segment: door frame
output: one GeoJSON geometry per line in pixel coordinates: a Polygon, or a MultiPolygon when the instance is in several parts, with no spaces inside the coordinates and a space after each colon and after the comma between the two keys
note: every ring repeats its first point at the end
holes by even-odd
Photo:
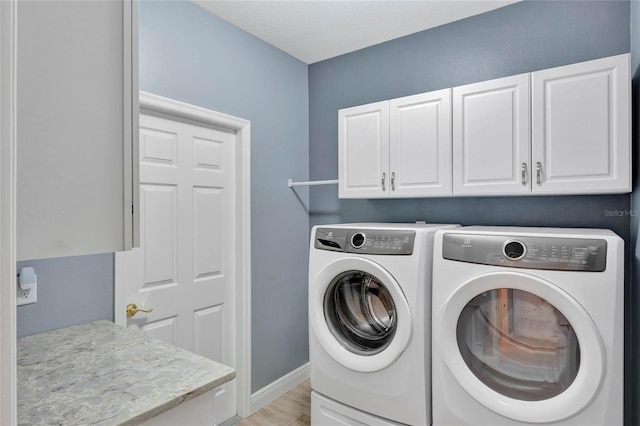
{"type": "Polygon", "coordinates": [[[16,175],[16,58],[17,0],[0,1],[0,165],[0,340],[0,424],[17,424],[17,398],[16,377],[17,365],[16,346],[16,175]]]}
{"type": "MultiPolygon", "coordinates": [[[[236,264],[235,269],[236,283],[235,287],[236,321],[236,399],[237,415],[243,417],[250,416],[251,382],[251,237],[251,222],[250,151],[250,121],[146,92],[140,91],[139,101],[140,113],[161,113],[177,119],[186,119],[231,130],[235,133],[235,166],[236,198],[235,206],[236,216],[236,264]]],[[[122,286],[123,277],[115,275],[114,319],[117,324],[126,325],[126,320],[124,307],[127,302],[122,286]]]]}

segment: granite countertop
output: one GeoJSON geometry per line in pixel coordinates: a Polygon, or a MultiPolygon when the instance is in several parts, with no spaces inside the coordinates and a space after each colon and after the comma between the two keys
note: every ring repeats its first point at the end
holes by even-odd
{"type": "Polygon", "coordinates": [[[144,336],[108,321],[97,321],[90,323],[21,338],[17,340],[17,377],[18,421],[20,425],[58,424],[63,425],[134,425],[139,424],[235,378],[234,369],[195,354],[144,336]]]}

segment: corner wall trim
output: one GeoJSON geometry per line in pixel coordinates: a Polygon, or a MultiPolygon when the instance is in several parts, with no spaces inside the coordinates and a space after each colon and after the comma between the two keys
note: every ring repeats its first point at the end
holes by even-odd
{"type": "Polygon", "coordinates": [[[253,414],[262,408],[302,383],[310,377],[310,363],[305,364],[257,391],[251,395],[250,409],[250,413],[253,414]]]}

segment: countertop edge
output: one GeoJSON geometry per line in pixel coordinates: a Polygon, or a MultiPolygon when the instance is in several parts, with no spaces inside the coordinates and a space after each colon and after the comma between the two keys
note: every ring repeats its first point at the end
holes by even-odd
{"type": "Polygon", "coordinates": [[[65,424],[82,423],[98,425],[136,425],[149,420],[215,389],[236,378],[236,370],[229,366],[105,320],[93,322],[18,338],[18,420],[23,424],[43,424],[56,423],[65,424]]]}
{"type": "Polygon", "coordinates": [[[158,406],[138,414],[131,418],[121,423],[118,423],[118,426],[131,426],[138,425],[162,414],[170,410],[179,406],[184,403],[204,394],[234,379],[236,375],[235,370],[210,383],[203,385],[196,389],[182,396],[176,397],[158,406]]]}

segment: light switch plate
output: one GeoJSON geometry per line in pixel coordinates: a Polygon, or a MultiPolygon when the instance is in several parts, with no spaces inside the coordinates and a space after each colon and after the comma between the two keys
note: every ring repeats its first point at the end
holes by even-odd
{"type": "Polygon", "coordinates": [[[26,291],[22,290],[18,284],[16,284],[17,288],[16,292],[17,300],[17,306],[36,303],[37,301],[37,284],[30,290],[26,291]]]}

